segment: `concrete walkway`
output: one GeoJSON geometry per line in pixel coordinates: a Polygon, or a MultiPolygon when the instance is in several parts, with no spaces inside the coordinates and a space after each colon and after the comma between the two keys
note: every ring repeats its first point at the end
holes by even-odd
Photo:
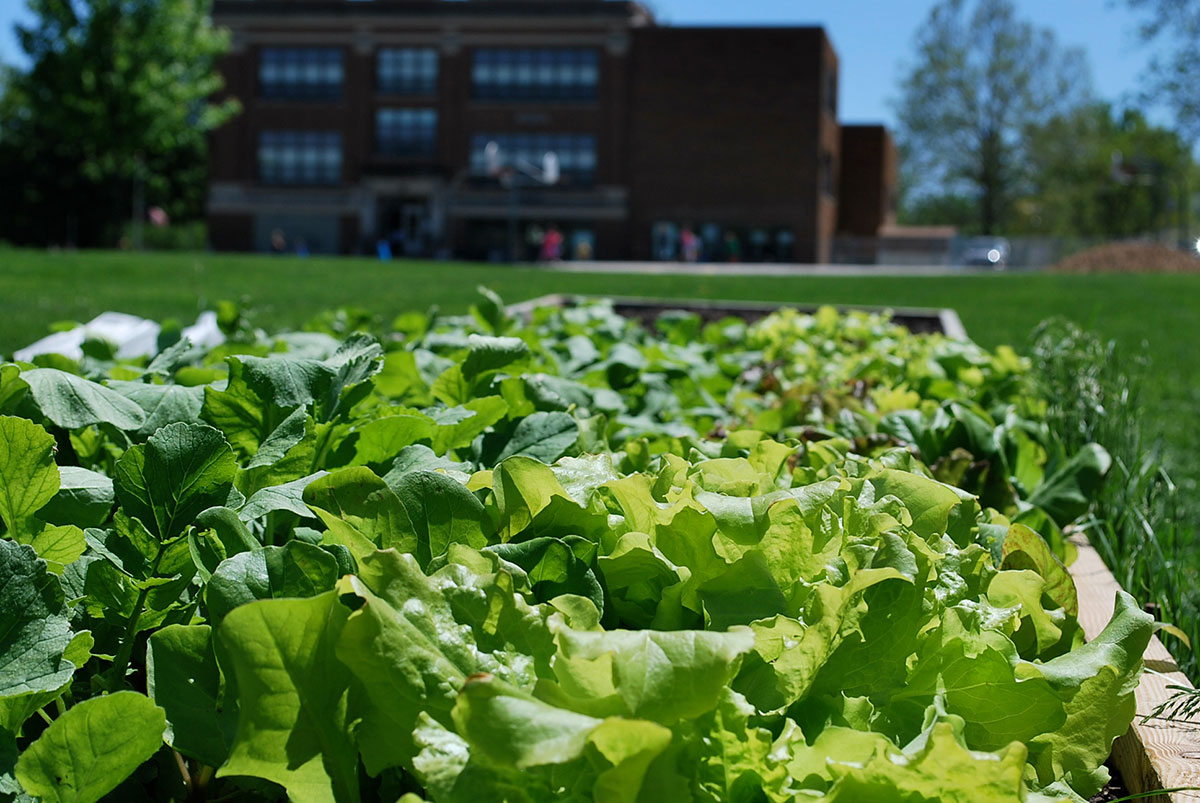
{"type": "Polygon", "coordinates": [[[829,264],[727,263],[633,262],[615,262],[589,261],[530,265],[550,271],[576,273],[707,276],[833,276],[855,277],[874,276],[895,276],[930,277],[997,273],[993,269],[940,266],[837,265],[829,264]]]}

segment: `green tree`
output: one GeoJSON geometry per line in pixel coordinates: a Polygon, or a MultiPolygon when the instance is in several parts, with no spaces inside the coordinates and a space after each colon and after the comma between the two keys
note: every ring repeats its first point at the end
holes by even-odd
{"type": "Polygon", "coordinates": [[[1194,144],[1200,140],[1200,29],[1200,0],[1127,0],[1130,6],[1144,15],[1144,21],[1139,32],[1144,42],[1157,46],[1157,51],[1151,58],[1148,80],[1145,85],[1145,99],[1153,103],[1160,103],[1173,110],[1180,133],[1194,144]]]}
{"type": "Polygon", "coordinates": [[[1150,124],[1139,110],[1118,110],[1105,103],[1096,103],[1055,118],[1031,132],[1029,153],[1033,171],[1029,194],[1018,203],[1014,229],[1027,232],[1096,237],[1126,237],[1158,231],[1180,223],[1188,177],[1195,169],[1187,143],[1174,131],[1150,124]]]}
{"type": "Polygon", "coordinates": [[[236,113],[235,101],[212,101],[223,85],[214,65],[227,46],[227,36],[211,26],[208,0],[28,0],[34,24],[17,27],[17,40],[29,59],[29,70],[11,72],[0,105],[0,180],[7,188],[0,224],[9,240],[111,246],[123,220],[129,217],[136,184],[143,188],[145,202],[162,206],[175,217],[196,216],[203,208],[207,160],[207,132],[236,113]]]}
{"type": "Polygon", "coordinates": [[[1029,179],[1029,133],[1032,128],[1085,102],[1090,95],[1090,76],[1082,51],[1060,47],[1052,33],[1018,18],[1010,0],[943,0],[934,7],[916,38],[916,58],[901,83],[901,97],[898,104],[899,134],[908,202],[913,203],[923,195],[967,196],[975,199],[977,230],[988,234],[1004,230],[1011,220],[1013,202],[1022,192],[1029,179]]]}
{"type": "Polygon", "coordinates": [[[964,233],[977,233],[978,227],[977,204],[975,198],[962,194],[926,193],[903,199],[898,216],[900,223],[907,225],[953,225],[964,233]]]}

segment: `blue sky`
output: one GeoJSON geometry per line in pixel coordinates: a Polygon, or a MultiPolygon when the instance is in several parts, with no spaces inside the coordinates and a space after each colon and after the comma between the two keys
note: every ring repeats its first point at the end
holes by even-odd
{"type": "MultiPolygon", "coordinates": [[[[846,122],[895,122],[889,101],[896,96],[899,73],[911,53],[914,34],[936,0],[723,0],[654,0],[651,4],[665,21],[675,24],[822,24],[827,28],[841,59],[840,116],[846,122]]],[[[1135,18],[1120,0],[1016,0],[1021,15],[1053,30],[1063,44],[1083,46],[1090,58],[1097,95],[1116,102],[1135,93],[1147,57],[1134,40],[1135,18]]],[[[0,0],[0,61],[18,63],[20,54],[11,30],[14,22],[24,17],[25,0],[0,0]]]]}

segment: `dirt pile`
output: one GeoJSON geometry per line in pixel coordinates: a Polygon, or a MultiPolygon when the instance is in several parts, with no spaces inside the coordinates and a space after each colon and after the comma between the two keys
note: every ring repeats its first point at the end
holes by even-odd
{"type": "Polygon", "coordinates": [[[1052,271],[1070,273],[1183,273],[1200,272],[1200,257],[1155,243],[1137,242],[1116,242],[1090,248],[1067,257],[1051,267],[1052,271]]]}

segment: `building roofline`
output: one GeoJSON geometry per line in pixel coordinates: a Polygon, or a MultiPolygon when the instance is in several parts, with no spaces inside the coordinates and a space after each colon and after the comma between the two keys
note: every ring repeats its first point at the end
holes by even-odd
{"type": "Polygon", "coordinates": [[[824,25],[814,23],[808,24],[713,24],[704,23],[694,24],[689,23],[679,24],[667,22],[659,22],[656,31],[693,31],[700,30],[723,31],[729,30],[754,32],[787,31],[806,31],[827,33],[824,25]]]}
{"type": "Polygon", "coordinates": [[[635,26],[655,25],[653,13],[641,3],[633,0],[574,0],[568,3],[548,3],[543,0],[472,0],[468,2],[432,2],[428,0],[374,0],[370,2],[354,2],[350,0],[214,0],[212,11],[214,17],[229,17],[277,15],[283,18],[305,16],[331,16],[351,18],[374,17],[466,18],[483,17],[550,17],[558,19],[599,19],[614,20],[625,19],[635,26]]]}

